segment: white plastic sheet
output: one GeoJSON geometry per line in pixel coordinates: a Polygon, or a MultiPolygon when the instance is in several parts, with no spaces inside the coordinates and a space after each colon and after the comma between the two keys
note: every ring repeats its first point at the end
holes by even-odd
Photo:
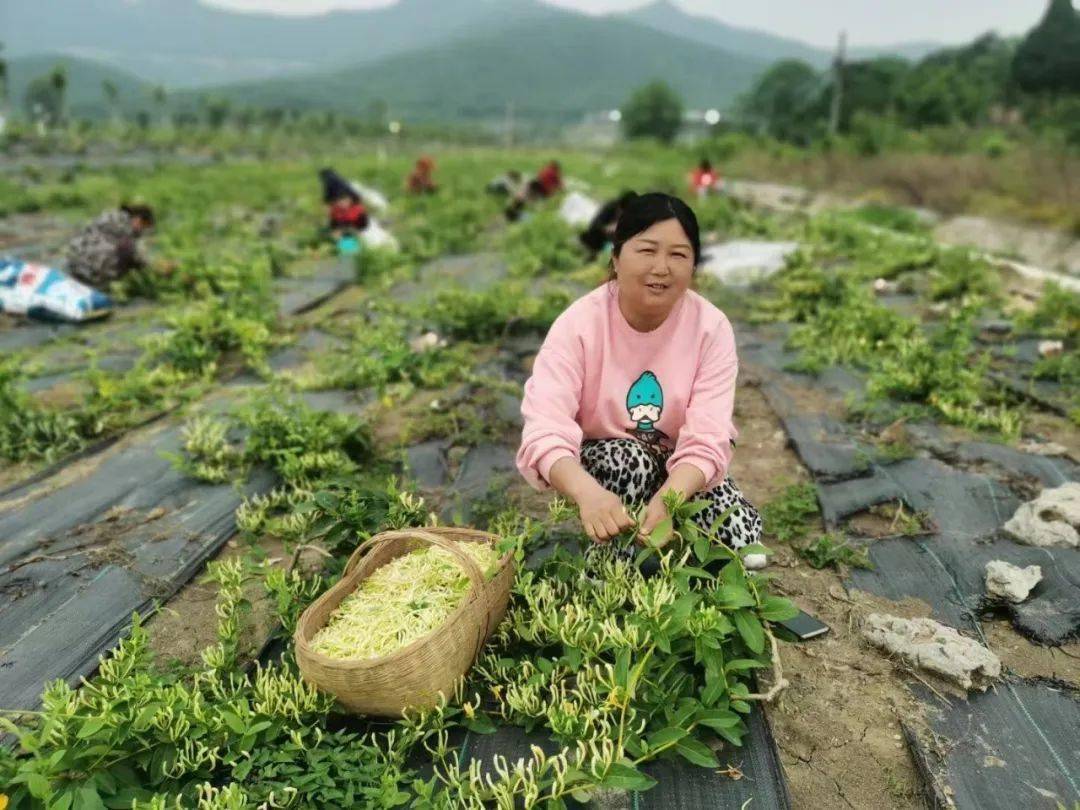
{"type": "Polygon", "coordinates": [[[360,233],[360,237],[365,247],[372,248],[385,248],[395,251],[399,250],[399,244],[396,238],[386,229],[373,218],[369,218],[369,222],[366,228],[360,233]]]}
{"type": "Polygon", "coordinates": [[[748,240],[735,240],[725,243],[704,247],[700,264],[700,269],[727,284],[740,285],[751,284],[770,277],[784,267],[787,257],[798,249],[798,242],[768,242],[748,240]]]}
{"type": "Polygon", "coordinates": [[[354,189],[362,198],[365,206],[371,210],[381,213],[385,213],[389,205],[387,198],[379,191],[355,181],[350,181],[350,184],[354,189]]]}
{"type": "Polygon", "coordinates": [[[586,195],[575,190],[566,195],[559,209],[559,215],[568,225],[584,228],[588,226],[600,208],[600,204],[586,195]]]}

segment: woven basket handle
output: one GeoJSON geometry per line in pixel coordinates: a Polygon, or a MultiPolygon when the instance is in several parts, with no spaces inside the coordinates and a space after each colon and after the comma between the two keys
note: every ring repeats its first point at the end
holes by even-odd
{"type": "Polygon", "coordinates": [[[471,582],[473,596],[479,596],[485,583],[483,574],[474,560],[459,547],[458,543],[447,540],[432,533],[417,529],[383,532],[368,539],[356,548],[345,566],[343,576],[347,576],[359,563],[370,548],[392,540],[403,538],[418,539],[446,550],[452,555],[465,571],[471,582]]]}

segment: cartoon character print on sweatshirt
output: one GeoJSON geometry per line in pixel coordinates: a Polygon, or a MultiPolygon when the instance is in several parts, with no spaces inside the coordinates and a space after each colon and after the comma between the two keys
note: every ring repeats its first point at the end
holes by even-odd
{"type": "Polygon", "coordinates": [[[657,376],[652,371],[644,371],[629,388],[626,400],[627,411],[635,424],[629,430],[630,434],[649,447],[656,450],[663,450],[665,441],[670,437],[655,426],[663,413],[664,401],[663,391],[657,376]]]}

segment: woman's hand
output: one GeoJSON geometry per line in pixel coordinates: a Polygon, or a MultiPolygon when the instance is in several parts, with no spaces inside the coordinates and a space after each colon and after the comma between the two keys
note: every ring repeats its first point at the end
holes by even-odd
{"type": "MultiPolygon", "coordinates": [[[[663,499],[664,490],[660,490],[647,504],[644,516],[639,531],[639,538],[643,541],[647,540],[658,525],[669,518],[668,511],[663,499]]],[[[668,543],[674,534],[670,527],[668,531],[656,539],[654,545],[661,548],[668,543]]]]}
{"type": "Polygon", "coordinates": [[[582,524],[587,535],[596,542],[605,543],[634,524],[620,498],[597,484],[596,488],[591,488],[577,499],[582,524]]]}
{"type": "MultiPolygon", "coordinates": [[[[649,537],[658,525],[670,517],[664,501],[665,494],[670,491],[682,493],[688,500],[692,500],[693,495],[701,491],[705,484],[704,474],[695,466],[690,464],[680,464],[671,471],[667,480],[647,505],[645,514],[640,527],[639,536],[643,540],[649,537]]],[[[673,531],[669,530],[663,536],[656,539],[655,545],[661,547],[668,543],[673,535],[673,531]]]]}

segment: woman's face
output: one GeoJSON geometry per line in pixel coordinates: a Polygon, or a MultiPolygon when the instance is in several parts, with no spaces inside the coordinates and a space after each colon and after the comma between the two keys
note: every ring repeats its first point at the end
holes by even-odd
{"type": "Polygon", "coordinates": [[[622,305],[639,315],[652,318],[666,316],[690,285],[694,270],[694,256],[690,241],[677,219],[671,218],[656,223],[624,243],[619,256],[613,258],[622,305]]]}

